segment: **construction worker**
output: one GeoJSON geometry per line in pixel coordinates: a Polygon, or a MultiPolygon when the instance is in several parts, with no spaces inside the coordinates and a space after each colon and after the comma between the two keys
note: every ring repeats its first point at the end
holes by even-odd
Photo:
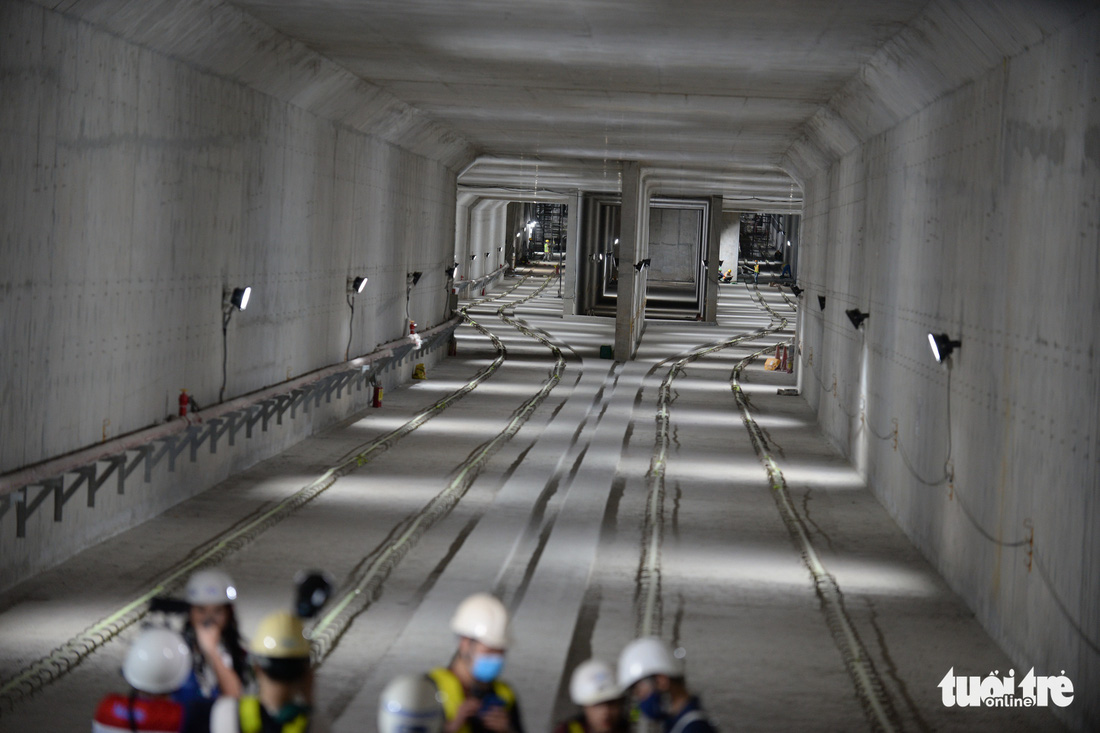
{"type": "Polygon", "coordinates": [[[756,260],[754,266],[754,284],[757,284],[759,276],[760,270],[760,265],[759,260],[756,260]]]}
{"type": "Polygon", "coordinates": [[[615,674],[610,665],[601,660],[591,659],[580,664],[573,672],[570,683],[570,697],[573,703],[583,708],[578,715],[562,723],[555,729],[554,733],[624,733],[630,729],[623,705],[623,690],[617,683],[615,674]]]}
{"type": "Polygon", "coordinates": [[[428,673],[439,693],[447,721],[444,731],[448,733],[481,733],[488,730],[497,733],[523,733],[516,694],[508,684],[499,679],[504,663],[504,656],[509,643],[507,610],[497,598],[487,593],[478,593],[467,598],[459,605],[451,623],[451,628],[459,637],[458,647],[448,667],[435,668],[428,673]]]}
{"type": "Polygon", "coordinates": [[[122,667],[122,676],[131,687],[129,694],[110,694],[104,697],[97,707],[92,727],[93,733],[125,733],[133,731],[164,733],[180,731],[184,721],[184,706],[170,699],[170,694],[183,684],[191,670],[191,653],[183,638],[173,631],[163,628],[149,628],[142,631],[130,647],[122,667]]]}
{"type": "Polygon", "coordinates": [[[249,647],[257,689],[257,695],[244,695],[238,699],[222,696],[212,703],[206,703],[208,714],[201,714],[201,707],[189,708],[185,733],[304,733],[309,730],[312,699],[312,672],[310,660],[310,644],[304,637],[302,619],[286,611],[271,613],[263,619],[249,647]]]}
{"type": "Polygon", "coordinates": [[[686,686],[683,662],[662,639],[650,636],[633,640],[621,652],[618,664],[618,679],[622,689],[629,692],[643,716],[662,724],[664,733],[715,733],[717,729],[710,721],[702,709],[698,698],[690,694],[686,686]]]}
{"type": "Polygon", "coordinates": [[[192,651],[192,671],[185,683],[172,698],[186,705],[199,700],[212,700],[223,694],[239,698],[250,676],[246,652],[241,643],[234,607],[237,596],[235,584],[227,573],[218,569],[203,569],[192,574],[186,586],[185,599],[189,607],[183,635],[192,651]]]}
{"type": "Polygon", "coordinates": [[[445,718],[435,685],[425,675],[405,675],[396,678],[389,683],[381,694],[378,715],[378,733],[443,733],[445,722],[445,718]]]}

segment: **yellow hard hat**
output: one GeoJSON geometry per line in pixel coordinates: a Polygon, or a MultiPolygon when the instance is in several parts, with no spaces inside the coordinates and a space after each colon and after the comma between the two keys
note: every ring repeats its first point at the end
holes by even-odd
{"type": "Polygon", "coordinates": [[[299,618],[286,611],[279,611],[270,614],[262,620],[251,642],[249,650],[254,656],[275,659],[309,658],[310,654],[310,644],[304,636],[302,623],[299,618]]]}

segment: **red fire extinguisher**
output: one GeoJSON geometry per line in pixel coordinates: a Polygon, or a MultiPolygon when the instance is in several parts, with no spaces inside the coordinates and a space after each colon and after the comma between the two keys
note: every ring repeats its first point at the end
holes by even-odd
{"type": "Polygon", "coordinates": [[[416,328],[417,324],[413,321],[409,320],[409,334],[411,335],[416,333],[416,328]]]}
{"type": "Polygon", "coordinates": [[[187,414],[190,400],[185,389],[181,389],[180,395],[178,400],[179,408],[178,413],[179,417],[185,417],[187,414]]]}
{"type": "Polygon", "coordinates": [[[382,406],[383,389],[377,382],[373,384],[372,403],[372,407],[379,408],[382,406]]]}

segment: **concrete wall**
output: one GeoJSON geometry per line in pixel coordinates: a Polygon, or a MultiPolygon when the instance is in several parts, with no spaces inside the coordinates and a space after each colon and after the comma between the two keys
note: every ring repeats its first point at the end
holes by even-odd
{"type": "Polygon", "coordinates": [[[695,282],[699,269],[699,246],[702,233],[702,221],[703,211],[699,209],[682,209],[659,207],[651,207],[649,215],[649,256],[652,261],[647,278],[657,282],[695,282]]]}
{"type": "MultiPolygon", "coordinates": [[[[226,399],[344,360],[349,331],[346,277],[366,273],[371,281],[356,301],[351,356],[365,353],[405,332],[405,273],[417,269],[425,274],[412,293],[410,314],[424,326],[439,322],[445,310],[444,269],[454,246],[455,174],[447,165],[110,33],[78,19],[20,2],[0,4],[0,76],[4,103],[0,108],[0,221],[4,222],[0,247],[0,474],[162,421],[174,412],[180,388],[187,388],[203,406],[216,402],[222,381],[222,289],[251,284],[253,302],[229,324],[226,399]]],[[[133,509],[131,520],[151,515],[144,509],[133,509]]],[[[210,484],[197,477],[191,491],[210,484]]]]}
{"type": "Polygon", "coordinates": [[[510,228],[508,220],[509,202],[501,200],[484,199],[472,194],[464,193],[459,196],[456,208],[454,247],[454,261],[460,263],[456,280],[476,280],[500,268],[507,260],[509,252],[506,246],[510,240],[519,241],[514,237],[515,231],[510,228]]]}
{"type": "MultiPolygon", "coordinates": [[[[1100,123],[1099,11],[1094,12],[936,100],[882,133],[875,134],[806,181],[800,264],[807,305],[800,320],[803,393],[818,410],[821,425],[864,473],[884,505],[1018,664],[1017,673],[1057,674],[1064,669],[1078,693],[1073,706],[1055,711],[1082,730],[1100,728],[1100,454],[1100,287],[1100,123]],[[963,341],[948,370],[934,362],[925,336],[941,330],[963,341]],[[843,311],[854,306],[871,314],[862,331],[854,330],[843,311]],[[823,314],[815,301],[820,293],[829,299],[823,314]],[[900,451],[892,445],[895,419],[900,451]]],[[[955,674],[988,674],[960,657],[955,674]]],[[[929,670],[932,685],[946,670],[929,670]]]]}

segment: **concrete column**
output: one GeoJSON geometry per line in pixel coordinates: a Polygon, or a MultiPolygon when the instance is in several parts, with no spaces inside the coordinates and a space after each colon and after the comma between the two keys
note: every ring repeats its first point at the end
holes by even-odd
{"type": "Polygon", "coordinates": [[[619,251],[617,305],[614,355],[616,361],[623,362],[633,359],[641,336],[644,323],[645,286],[646,268],[635,270],[635,263],[646,257],[648,224],[648,199],[642,178],[640,165],[636,162],[623,162],[621,226],[619,251]]]}
{"type": "Polygon", "coordinates": [[[722,227],[720,238],[720,248],[719,259],[723,260],[722,269],[732,269],[736,278],[738,269],[737,264],[739,252],[740,220],[740,212],[722,212],[718,214],[722,227]]]}
{"type": "Polygon", "coordinates": [[[578,190],[570,198],[568,205],[566,268],[564,273],[562,315],[573,315],[577,313],[577,283],[582,263],[588,256],[589,252],[582,246],[581,227],[581,218],[582,196],[578,190]]]}
{"type": "Polygon", "coordinates": [[[718,263],[721,250],[721,239],[723,227],[722,212],[722,196],[711,196],[709,204],[706,247],[704,257],[708,264],[704,272],[704,303],[703,320],[707,322],[717,322],[717,307],[718,281],[720,274],[720,267],[718,263]]]}

